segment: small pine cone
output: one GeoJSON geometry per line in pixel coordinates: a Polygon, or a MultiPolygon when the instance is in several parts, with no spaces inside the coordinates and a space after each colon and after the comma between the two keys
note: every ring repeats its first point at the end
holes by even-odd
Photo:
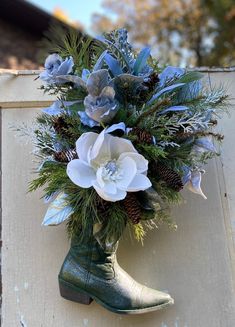
{"type": "Polygon", "coordinates": [[[197,132],[186,133],[182,132],[178,132],[176,135],[176,137],[180,140],[184,140],[192,136],[199,137],[208,136],[210,135],[217,139],[217,140],[222,141],[224,139],[224,135],[217,133],[210,132],[204,131],[195,131],[197,132]]]}
{"type": "Polygon", "coordinates": [[[56,133],[62,136],[69,136],[67,131],[69,127],[68,123],[65,120],[63,116],[56,116],[54,119],[53,124],[54,130],[55,128],[56,133]]]}
{"type": "Polygon", "coordinates": [[[148,89],[150,92],[154,90],[156,87],[156,85],[159,81],[159,77],[157,73],[156,72],[152,72],[154,73],[150,74],[144,82],[144,86],[148,87],[148,89]]]}
{"type": "Polygon", "coordinates": [[[167,186],[178,192],[183,188],[183,184],[180,175],[172,169],[168,167],[164,164],[160,162],[157,162],[154,167],[154,170],[155,172],[160,178],[161,179],[166,182],[167,186]]]}
{"type": "Polygon", "coordinates": [[[217,133],[209,132],[208,135],[211,135],[219,141],[223,141],[224,139],[224,135],[219,133],[217,133]]]}
{"type": "Polygon", "coordinates": [[[214,126],[218,124],[218,121],[215,119],[211,119],[210,122],[210,124],[214,125],[214,126]]]}
{"type": "Polygon", "coordinates": [[[123,201],[124,207],[130,220],[131,220],[133,224],[138,224],[141,219],[141,211],[140,206],[138,202],[134,193],[128,193],[126,197],[123,201]]]}
{"type": "Polygon", "coordinates": [[[190,132],[179,132],[177,133],[176,134],[176,138],[182,141],[194,135],[194,133],[190,132]]]}
{"type": "Polygon", "coordinates": [[[137,142],[140,143],[152,144],[154,143],[153,140],[153,136],[147,131],[143,129],[136,127],[135,127],[131,130],[130,134],[137,136],[137,142]]]}
{"type": "Polygon", "coordinates": [[[74,159],[78,158],[77,153],[75,149],[71,150],[68,150],[57,152],[54,154],[54,159],[60,162],[66,163],[69,162],[74,159]]]}

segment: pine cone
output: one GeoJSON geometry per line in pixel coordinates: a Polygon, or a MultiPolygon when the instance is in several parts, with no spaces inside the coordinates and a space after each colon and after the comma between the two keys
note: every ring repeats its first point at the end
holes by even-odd
{"type": "Polygon", "coordinates": [[[183,184],[180,175],[172,169],[168,167],[164,164],[160,162],[156,162],[153,168],[154,168],[154,172],[160,177],[160,179],[166,182],[167,186],[174,190],[178,192],[183,188],[183,184]]]}
{"type": "Polygon", "coordinates": [[[57,116],[54,118],[53,125],[54,130],[55,128],[56,133],[62,136],[70,136],[68,132],[69,125],[65,120],[63,116],[57,116]]]}
{"type": "Polygon", "coordinates": [[[60,162],[62,162],[66,163],[74,159],[78,158],[77,153],[75,149],[71,150],[66,150],[58,152],[57,151],[54,155],[54,159],[60,162]]]}
{"type": "Polygon", "coordinates": [[[156,85],[159,81],[159,77],[157,73],[155,72],[153,72],[153,73],[149,75],[147,79],[146,78],[143,84],[147,87],[150,92],[152,92],[156,87],[156,85]]]}
{"type": "Polygon", "coordinates": [[[136,197],[134,193],[128,193],[126,197],[123,201],[123,204],[129,218],[132,222],[134,224],[138,224],[141,219],[141,209],[136,197]]]}
{"type": "Polygon", "coordinates": [[[182,141],[188,138],[193,136],[198,137],[208,136],[210,135],[217,139],[217,140],[222,141],[224,139],[224,135],[217,133],[209,132],[205,131],[197,131],[195,132],[187,132],[189,133],[179,132],[176,135],[176,137],[181,141],[182,141]]]}
{"type": "Polygon", "coordinates": [[[98,198],[100,199],[97,202],[97,212],[99,217],[104,221],[109,219],[109,214],[110,204],[109,202],[102,199],[103,198],[98,198]]]}
{"type": "Polygon", "coordinates": [[[183,141],[187,139],[188,138],[189,138],[195,134],[191,132],[179,132],[177,133],[176,134],[176,138],[181,141],[183,141]]]}
{"type": "Polygon", "coordinates": [[[214,126],[218,124],[218,121],[215,119],[211,119],[210,122],[210,124],[214,125],[214,126]]]}
{"type": "Polygon", "coordinates": [[[217,138],[218,141],[223,141],[224,139],[224,135],[218,133],[214,134],[216,133],[211,133],[211,135],[212,135],[216,138],[217,138]]]}
{"type": "Polygon", "coordinates": [[[137,142],[140,143],[153,144],[153,136],[147,131],[143,129],[136,127],[135,127],[131,130],[130,134],[133,135],[137,136],[137,142]]]}

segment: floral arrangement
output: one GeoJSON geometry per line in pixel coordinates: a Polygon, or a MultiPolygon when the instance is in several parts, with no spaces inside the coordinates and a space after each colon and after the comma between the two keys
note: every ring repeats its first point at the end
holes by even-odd
{"type": "Polygon", "coordinates": [[[170,220],[169,205],[180,201],[180,191],[185,187],[206,199],[201,187],[201,179],[204,172],[203,167],[207,161],[219,154],[219,144],[224,137],[213,131],[218,119],[227,106],[227,97],[222,87],[213,88],[204,81],[201,73],[171,66],[160,68],[157,61],[151,57],[150,48],[146,46],[137,54],[128,41],[127,30],[121,29],[104,35],[100,40],[92,41],[66,38],[66,43],[46,58],[44,71],[38,76],[45,82],[41,89],[57,96],[57,100],[37,116],[34,132],[35,155],[41,160],[38,170],[38,177],[30,183],[30,192],[44,185],[45,199],[50,203],[43,222],[44,225],[57,225],[66,220],[69,234],[79,233],[81,242],[87,231],[93,225],[93,232],[99,239],[118,240],[127,224],[132,228],[137,239],[142,240],[147,229],[165,222],[171,227],[176,225],[170,220]]]}

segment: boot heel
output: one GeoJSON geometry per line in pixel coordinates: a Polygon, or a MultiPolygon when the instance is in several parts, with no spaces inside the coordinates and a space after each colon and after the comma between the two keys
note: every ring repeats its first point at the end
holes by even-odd
{"type": "Polygon", "coordinates": [[[82,292],[78,291],[76,291],[72,286],[71,288],[68,284],[61,281],[59,281],[60,295],[64,298],[68,300],[83,304],[88,305],[94,300],[88,295],[82,292]]]}

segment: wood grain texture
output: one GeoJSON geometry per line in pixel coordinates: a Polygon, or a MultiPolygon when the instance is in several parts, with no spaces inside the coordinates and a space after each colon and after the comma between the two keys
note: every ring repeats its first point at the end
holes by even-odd
{"type": "MultiPolygon", "coordinates": [[[[139,316],[119,316],[107,311],[94,302],[88,306],[73,303],[60,298],[57,283],[57,275],[69,245],[64,226],[44,228],[40,225],[47,206],[40,199],[41,193],[26,194],[28,181],[33,178],[32,171],[34,165],[30,140],[20,138],[8,127],[12,124],[26,122],[29,126],[39,109],[2,109],[2,187],[3,233],[2,266],[3,292],[2,327],[81,327],[85,326],[93,327],[235,327],[234,269],[235,201],[235,153],[234,149],[235,139],[234,127],[235,123],[235,111],[228,117],[224,116],[219,129],[226,135],[221,158],[212,162],[206,168],[207,172],[203,177],[203,189],[208,197],[206,201],[194,194],[184,191],[185,202],[182,206],[174,208],[173,215],[178,225],[178,231],[174,232],[164,228],[150,233],[143,246],[131,241],[126,234],[118,251],[119,263],[137,280],[148,286],[169,292],[175,300],[175,305],[166,310],[139,316]]],[[[215,83],[226,82],[231,94],[235,94],[235,72],[223,73],[211,73],[211,81],[215,83]]],[[[20,101],[20,95],[14,99],[20,101]]],[[[43,101],[39,96],[36,101],[43,101]]]]}

